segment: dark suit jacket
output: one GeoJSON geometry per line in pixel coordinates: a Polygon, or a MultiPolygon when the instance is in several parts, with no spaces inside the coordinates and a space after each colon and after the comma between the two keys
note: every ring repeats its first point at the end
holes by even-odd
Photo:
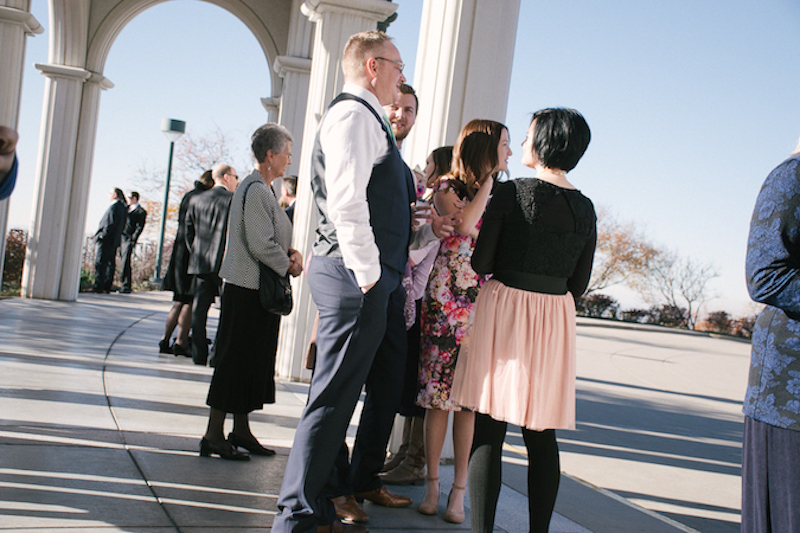
{"type": "Polygon", "coordinates": [[[127,239],[134,243],[137,242],[138,239],[143,230],[145,224],[147,213],[139,204],[134,210],[128,212],[127,222],[124,229],[123,234],[127,239]]]}
{"type": "Polygon", "coordinates": [[[189,203],[186,215],[186,243],[190,253],[188,274],[218,274],[221,266],[225,248],[228,218],[233,193],[221,186],[216,186],[208,191],[193,196],[189,203]]]}
{"type": "Polygon", "coordinates": [[[123,201],[117,200],[107,210],[101,220],[97,231],[94,237],[96,242],[109,250],[115,250],[119,247],[123,230],[127,220],[127,206],[123,201]]]}

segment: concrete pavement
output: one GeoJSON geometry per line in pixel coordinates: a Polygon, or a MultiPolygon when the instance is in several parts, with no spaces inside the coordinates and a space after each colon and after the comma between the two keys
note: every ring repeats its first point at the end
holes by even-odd
{"type": "MultiPolygon", "coordinates": [[[[197,444],[208,420],[205,398],[212,369],[193,365],[189,359],[157,355],[157,341],[162,335],[170,294],[157,292],[81,296],[77,302],[6,299],[0,301],[0,531],[77,531],[184,532],[269,531],[294,428],[306,399],[306,384],[278,381],[277,402],[251,416],[253,431],[265,445],[278,449],[279,455],[240,463],[198,457],[197,444]]],[[[746,376],[746,343],[646,329],[605,328],[602,323],[582,321],[579,331],[578,430],[559,433],[564,475],[551,532],[569,533],[732,531],[739,517],[737,502],[741,414],[737,414],[746,376]]],[[[497,525],[498,532],[527,531],[524,450],[518,430],[509,431],[503,485],[497,525]]],[[[455,525],[417,513],[414,508],[391,510],[367,504],[370,531],[469,531],[468,523],[455,525]]],[[[443,468],[441,510],[452,481],[452,467],[443,468]]],[[[420,502],[423,487],[397,487],[397,491],[420,502]]],[[[214,330],[217,312],[212,310],[209,325],[214,330]]]]}

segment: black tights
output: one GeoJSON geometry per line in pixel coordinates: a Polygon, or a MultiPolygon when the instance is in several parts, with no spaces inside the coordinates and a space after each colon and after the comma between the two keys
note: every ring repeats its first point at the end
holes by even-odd
{"type": "MultiPolygon", "coordinates": [[[[495,513],[500,492],[502,475],[502,449],[507,427],[507,423],[494,420],[488,415],[477,413],[474,438],[469,465],[469,472],[471,523],[473,533],[491,533],[494,528],[495,513]]],[[[559,453],[554,430],[534,431],[522,428],[522,433],[528,455],[528,488],[530,533],[547,533],[554,507],[560,479],[560,466],[559,453]]]]}

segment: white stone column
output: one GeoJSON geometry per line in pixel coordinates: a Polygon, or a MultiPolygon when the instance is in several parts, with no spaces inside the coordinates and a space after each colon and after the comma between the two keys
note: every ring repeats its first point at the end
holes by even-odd
{"type": "MultiPolygon", "coordinates": [[[[476,118],[505,121],[519,12],[520,0],[425,0],[422,17],[415,69],[414,87],[418,95],[420,111],[414,128],[404,143],[404,156],[409,165],[423,164],[428,154],[437,147],[454,143],[462,126],[476,118]]],[[[441,459],[452,459],[454,455],[451,416],[441,459]]],[[[399,438],[393,438],[393,444],[397,445],[399,438]]]]}
{"type": "MultiPolygon", "coordinates": [[[[34,16],[29,12],[30,0],[4,1],[0,8],[0,74],[0,125],[11,127],[17,130],[18,124],[21,86],[24,67],[25,47],[25,39],[27,35],[43,33],[43,29],[34,16]]],[[[7,228],[8,206],[10,199],[0,201],[0,280],[1,282],[4,263],[7,228]]]]}
{"type": "Polygon", "coordinates": [[[33,298],[54,299],[59,298],[67,241],[67,229],[69,225],[69,210],[73,189],[73,177],[75,169],[82,96],[84,84],[93,73],[81,68],[49,64],[36,64],[37,68],[47,77],[41,129],[36,189],[34,195],[34,214],[30,232],[23,276],[22,296],[33,298]]]}
{"type": "Polygon", "coordinates": [[[422,164],[431,150],[443,145],[454,143],[460,130],[466,123],[475,118],[492,119],[501,122],[505,120],[519,13],[520,0],[425,0],[422,16],[415,68],[414,86],[420,102],[420,111],[414,128],[404,143],[404,154],[409,164],[422,164]]]}
{"type": "Polygon", "coordinates": [[[80,287],[80,275],[82,264],[82,252],[85,239],[84,233],[96,136],[101,92],[115,86],[108,79],[93,72],[83,87],[77,143],[75,149],[76,154],[68,201],[68,214],[63,264],[58,292],[58,300],[72,301],[77,298],[80,287]]]}
{"type": "Polygon", "coordinates": [[[279,56],[275,61],[273,69],[283,80],[279,108],[278,122],[284,126],[291,132],[297,143],[294,148],[296,156],[293,160],[292,164],[287,171],[287,175],[297,175],[300,160],[299,155],[302,149],[302,143],[309,88],[311,64],[311,59],[291,56],[279,56]]]}
{"type": "MultiPolygon", "coordinates": [[[[350,35],[363,31],[376,29],[378,22],[384,20],[398,8],[396,4],[383,0],[307,0],[302,7],[303,13],[316,25],[314,39],[308,100],[305,114],[298,180],[298,193],[294,215],[293,247],[303,252],[306,257],[315,238],[316,218],[312,210],[312,197],[310,187],[310,160],[318,123],[326,107],[341,89],[344,81],[340,65],[341,55],[345,44],[350,35]]],[[[316,311],[310,296],[310,292],[304,275],[293,281],[295,309],[291,315],[282,319],[275,373],[281,377],[299,380],[310,380],[310,372],[302,366],[316,311]]]]}

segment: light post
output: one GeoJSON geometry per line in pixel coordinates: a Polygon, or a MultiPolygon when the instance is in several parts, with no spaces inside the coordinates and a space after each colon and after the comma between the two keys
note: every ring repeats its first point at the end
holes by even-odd
{"type": "Polygon", "coordinates": [[[185,122],[178,120],[166,118],[162,120],[161,130],[170,142],[169,156],[161,221],[160,228],[159,244],[155,268],[155,276],[151,281],[157,283],[161,283],[162,279],[161,274],[161,266],[162,262],[165,227],[167,217],[172,163],[174,147],[175,142],[185,133],[185,122]]]}

